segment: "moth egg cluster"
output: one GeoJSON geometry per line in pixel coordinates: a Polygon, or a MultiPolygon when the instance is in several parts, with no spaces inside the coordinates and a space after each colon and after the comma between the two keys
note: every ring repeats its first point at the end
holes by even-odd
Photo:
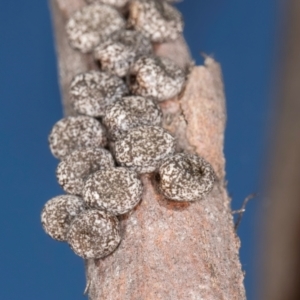
{"type": "Polygon", "coordinates": [[[46,233],[56,240],[61,241],[66,241],[66,236],[69,229],[71,223],[80,213],[84,211],[85,207],[83,200],[79,197],[72,195],[61,195],[51,199],[45,204],[41,214],[41,219],[42,225],[46,233]]]}
{"type": "Polygon", "coordinates": [[[114,75],[105,72],[93,71],[82,73],[75,76],[71,83],[70,89],[71,101],[76,112],[89,116],[96,117],[104,116],[107,106],[121,99],[124,95],[128,94],[128,89],[122,79],[114,75]]]}
{"type": "Polygon", "coordinates": [[[85,181],[89,175],[101,169],[106,169],[114,167],[114,162],[113,158],[111,154],[108,150],[100,148],[84,148],[75,150],[69,155],[59,163],[56,172],[58,182],[67,193],[78,195],[81,195],[84,185],[85,181]]]}
{"type": "Polygon", "coordinates": [[[120,77],[126,76],[129,72],[130,68],[134,62],[142,55],[152,54],[152,46],[150,40],[137,31],[131,30],[124,30],[118,32],[113,35],[105,42],[96,47],[94,51],[94,55],[95,59],[99,61],[103,71],[107,71],[120,77]]]}
{"type": "Polygon", "coordinates": [[[159,192],[167,198],[179,201],[196,201],[204,197],[213,188],[214,174],[212,167],[202,158],[195,155],[183,154],[175,154],[176,139],[161,126],[163,115],[158,103],[173,98],[181,92],[184,86],[187,74],[171,60],[157,57],[153,52],[153,43],[170,41],[178,38],[184,29],[181,14],[166,1],[150,0],[85,0],[89,4],[77,10],[66,23],[66,30],[70,45],[83,53],[92,53],[94,58],[98,63],[98,69],[77,74],[71,81],[69,90],[71,103],[77,115],[64,118],[55,124],[49,136],[49,144],[52,154],[60,160],[56,172],[58,182],[67,194],[53,198],[45,204],[41,216],[43,228],[54,239],[67,242],[76,254],[85,259],[94,259],[103,258],[115,251],[121,240],[118,216],[126,214],[135,208],[142,199],[143,187],[139,174],[159,172],[159,192]]]}

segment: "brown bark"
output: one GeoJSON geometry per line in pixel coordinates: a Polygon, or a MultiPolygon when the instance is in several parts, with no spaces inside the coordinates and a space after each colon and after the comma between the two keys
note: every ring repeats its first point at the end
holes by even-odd
{"type": "MultiPolygon", "coordinates": [[[[226,117],[223,89],[220,67],[212,58],[205,58],[205,66],[191,67],[190,57],[183,38],[173,43],[155,46],[157,54],[175,59],[180,65],[190,69],[190,74],[184,92],[176,98],[165,102],[161,105],[164,115],[164,126],[178,138],[178,149],[199,154],[207,159],[213,166],[218,177],[213,190],[204,200],[193,203],[178,203],[164,199],[156,190],[156,179],[154,175],[143,175],[144,192],[142,201],[132,213],[122,217],[121,224],[123,238],[119,247],[113,254],[102,260],[91,260],[86,262],[89,299],[94,300],[130,300],[159,299],[168,300],[199,299],[212,300],[220,299],[227,300],[245,300],[243,276],[239,259],[240,242],[235,233],[229,198],[226,191],[223,149],[224,130],[226,117]]],[[[64,31],[64,24],[69,14],[85,3],[81,0],[52,0],[53,15],[55,26],[63,100],[66,114],[73,114],[69,104],[68,87],[71,78],[77,73],[94,67],[91,58],[72,50],[67,43],[64,31]]]]}
{"type": "Polygon", "coordinates": [[[300,300],[299,272],[300,266],[300,184],[300,100],[300,7],[300,0],[291,0],[283,3],[287,5],[286,26],[282,39],[283,54],[281,58],[282,64],[279,74],[279,81],[280,87],[276,92],[278,102],[276,123],[273,130],[273,139],[270,151],[271,158],[268,171],[268,185],[266,201],[266,226],[263,237],[264,255],[263,259],[264,270],[261,282],[261,299],[268,300],[300,300]]]}

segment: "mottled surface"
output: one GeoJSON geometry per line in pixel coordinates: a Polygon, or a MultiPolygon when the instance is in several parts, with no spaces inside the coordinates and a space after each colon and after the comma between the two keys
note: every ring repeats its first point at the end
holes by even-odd
{"type": "Polygon", "coordinates": [[[156,126],[140,126],[129,131],[125,137],[117,141],[114,146],[114,151],[115,157],[118,163],[131,169],[135,170],[140,173],[149,173],[155,171],[163,160],[174,153],[175,149],[175,139],[167,131],[160,127],[156,126]]]}
{"type": "Polygon", "coordinates": [[[86,204],[90,207],[104,210],[114,215],[119,215],[127,213],[136,206],[141,199],[142,191],[143,190],[141,181],[137,177],[137,173],[133,171],[123,168],[113,168],[110,169],[98,171],[89,177],[85,184],[83,192],[83,197],[86,204]]]}
{"type": "Polygon", "coordinates": [[[66,30],[70,44],[76,49],[84,53],[90,52],[101,42],[108,38],[112,33],[125,27],[125,21],[118,11],[112,7],[104,4],[95,3],[90,5],[87,5],[78,10],[72,15],[68,21],[66,26],[66,30]]]}
{"type": "Polygon", "coordinates": [[[141,33],[137,31],[131,30],[124,30],[118,32],[110,37],[110,39],[101,44],[95,48],[94,53],[95,60],[99,60],[101,65],[101,69],[116,75],[122,77],[128,74],[130,68],[135,60],[142,55],[152,54],[152,45],[149,39],[141,33]]]}
{"type": "Polygon", "coordinates": [[[149,57],[142,57],[133,64],[130,72],[132,77],[131,82],[130,89],[133,94],[140,95],[146,97],[151,97],[155,98],[159,101],[163,101],[171,98],[179,94],[182,89],[185,82],[186,76],[184,71],[177,65],[172,61],[167,58],[149,57]]]}
{"type": "Polygon", "coordinates": [[[74,252],[78,255],[86,259],[105,257],[113,252],[121,241],[119,230],[119,223],[117,218],[99,210],[88,210],[79,215],[72,223],[67,235],[67,241],[74,252]]]}
{"type": "MultiPolygon", "coordinates": [[[[218,176],[212,192],[208,194],[207,199],[189,204],[165,200],[154,188],[155,182],[147,175],[142,176],[144,188],[142,200],[129,217],[122,218],[122,242],[118,250],[103,260],[90,260],[86,261],[89,300],[138,300],[142,299],[153,300],[179,300],[186,299],[197,300],[201,299],[210,300],[245,300],[244,279],[239,260],[239,240],[235,234],[230,207],[230,201],[224,185],[224,158],[223,154],[224,126],[226,117],[224,96],[220,68],[214,60],[206,58],[205,66],[193,67],[182,97],[160,103],[164,116],[164,124],[178,139],[177,143],[183,148],[202,156],[212,164],[218,176]]],[[[64,95],[65,112],[70,113],[66,82],[70,75],[74,76],[80,70],[89,66],[91,62],[88,57],[84,58],[68,48],[62,28],[62,20],[78,5],[82,5],[83,0],[53,0],[55,11],[55,20],[59,53],[60,71],[64,95]],[[76,62],[69,58],[77,58],[76,62]]],[[[159,55],[170,57],[183,67],[189,66],[191,62],[183,39],[179,38],[176,42],[159,45],[156,50],[159,55]]]]}
{"type": "Polygon", "coordinates": [[[110,152],[105,149],[99,148],[86,148],[75,150],[69,155],[59,163],[56,172],[58,182],[66,192],[72,194],[81,195],[85,180],[86,180],[89,175],[101,169],[105,169],[114,167],[114,161],[110,152]]]}
{"type": "Polygon", "coordinates": [[[87,276],[89,284],[89,295],[91,300],[99,300],[103,298],[110,300],[137,300],[141,299],[162,300],[180,300],[184,299],[199,300],[214,300],[218,299],[231,300],[245,300],[245,293],[243,282],[244,278],[239,260],[239,252],[240,242],[234,230],[230,206],[230,199],[227,194],[224,182],[223,134],[225,117],[223,88],[220,73],[219,65],[213,59],[206,59],[206,65],[194,68],[191,73],[182,97],[161,103],[167,127],[179,138],[182,148],[202,156],[209,161],[217,171],[218,177],[211,192],[203,200],[190,203],[166,200],[156,189],[157,182],[153,176],[146,175],[142,176],[144,191],[141,203],[132,214],[121,222],[125,232],[122,243],[116,252],[105,260],[87,262],[87,276]],[[180,109],[183,104],[186,110],[180,109]],[[193,143],[198,139],[198,144],[193,143]]]}
{"type": "Polygon", "coordinates": [[[62,159],[73,151],[77,148],[82,147],[100,147],[105,146],[107,141],[106,137],[106,133],[102,125],[96,120],[90,117],[84,116],[79,116],[75,117],[67,117],[62,119],[55,124],[49,136],[49,143],[50,149],[53,155],[58,158],[62,159]]]}
{"type": "Polygon", "coordinates": [[[161,110],[157,104],[150,98],[146,98],[138,96],[129,96],[124,98],[120,101],[111,106],[106,110],[106,114],[103,121],[108,130],[110,137],[114,140],[122,138],[131,129],[138,126],[143,125],[161,125],[162,119],[162,114],[161,110]]]}
{"type": "Polygon", "coordinates": [[[84,0],[88,3],[102,3],[120,8],[126,5],[129,1],[130,0],[84,0]]]}
{"type": "Polygon", "coordinates": [[[143,0],[135,0],[131,2],[129,7],[130,13],[129,18],[129,22],[137,31],[141,31],[144,35],[148,37],[154,42],[163,42],[177,39],[183,31],[183,22],[181,14],[176,8],[167,3],[163,1],[151,0],[147,1],[143,0]]]}
{"type": "Polygon", "coordinates": [[[213,169],[209,163],[201,157],[195,155],[183,153],[179,153],[166,159],[160,167],[158,171],[159,175],[159,191],[167,198],[179,201],[194,201],[201,200],[212,190],[215,177],[213,169]]]}
{"type": "Polygon", "coordinates": [[[83,210],[84,212],[85,206],[83,200],[79,197],[72,195],[61,195],[51,199],[45,204],[41,214],[41,220],[43,228],[47,234],[51,236],[54,239],[60,241],[65,241],[67,233],[69,229],[71,223],[77,215],[78,216],[83,210]]]}
{"type": "Polygon", "coordinates": [[[105,72],[93,71],[77,74],[74,78],[71,83],[70,92],[72,104],[76,112],[86,115],[94,117],[99,117],[105,115],[105,111],[107,106],[121,99],[124,95],[128,94],[128,89],[123,80],[116,76],[105,72]]]}

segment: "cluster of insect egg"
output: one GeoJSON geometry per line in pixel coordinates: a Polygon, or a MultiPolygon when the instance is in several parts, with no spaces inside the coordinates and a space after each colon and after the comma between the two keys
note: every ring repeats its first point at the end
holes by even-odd
{"type": "Polygon", "coordinates": [[[49,136],[49,143],[52,154],[60,160],[56,174],[59,183],[68,195],[62,195],[49,200],[44,207],[41,218],[44,229],[52,238],[62,241],[67,241],[76,254],[86,259],[93,258],[101,258],[113,252],[121,241],[117,216],[127,213],[135,207],[141,199],[143,188],[138,174],[159,172],[159,190],[167,198],[179,201],[196,201],[211,190],[214,180],[214,173],[209,163],[197,156],[181,153],[175,154],[175,138],[161,127],[162,114],[158,103],[176,96],[182,89],[185,82],[186,73],[170,60],[153,55],[152,43],[160,43],[177,39],[184,29],[180,13],[166,1],[152,0],[87,0],[88,4],[73,14],[67,23],[66,29],[71,47],[85,53],[93,53],[95,60],[99,61],[101,69],[87,72],[76,75],[70,84],[70,94],[73,107],[78,115],[64,118],[55,124],[49,136]],[[125,11],[128,16],[127,21],[119,11],[125,11]]]}

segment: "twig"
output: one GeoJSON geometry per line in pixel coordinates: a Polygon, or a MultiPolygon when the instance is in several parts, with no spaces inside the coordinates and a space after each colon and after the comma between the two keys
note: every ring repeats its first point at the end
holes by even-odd
{"type": "MultiPolygon", "coordinates": [[[[160,103],[164,116],[172,115],[172,123],[164,127],[178,139],[179,148],[202,156],[212,164],[219,179],[205,201],[200,201],[182,208],[178,214],[178,205],[167,201],[158,194],[155,184],[150,176],[143,175],[144,194],[141,202],[130,218],[122,219],[121,224],[124,236],[118,250],[96,263],[92,260],[86,261],[88,295],[90,300],[133,299],[200,299],[246,300],[241,265],[238,258],[238,246],[237,239],[229,209],[230,201],[223,183],[225,174],[225,159],[223,154],[224,129],[226,121],[225,101],[220,66],[210,57],[204,59],[204,65],[192,68],[185,90],[180,97],[160,103]],[[183,113],[187,122],[182,121],[183,113]],[[224,214],[224,205],[228,208],[224,214]],[[205,268],[209,264],[210,268],[205,268]]],[[[97,68],[91,56],[81,54],[70,48],[64,29],[68,17],[79,7],[85,5],[84,0],[51,0],[53,9],[53,19],[55,24],[60,76],[66,115],[73,114],[69,93],[69,84],[73,77],[78,73],[97,68]]],[[[191,61],[188,49],[182,37],[173,42],[156,45],[155,50],[157,55],[172,59],[185,70],[190,67],[191,61]]]]}
{"type": "Polygon", "coordinates": [[[246,210],[246,206],[250,200],[256,197],[257,197],[258,194],[257,193],[253,193],[253,194],[248,195],[245,199],[241,208],[242,209],[232,211],[232,214],[238,214],[237,221],[236,219],[235,226],[235,227],[236,232],[241,222],[243,215],[246,210]]]}

